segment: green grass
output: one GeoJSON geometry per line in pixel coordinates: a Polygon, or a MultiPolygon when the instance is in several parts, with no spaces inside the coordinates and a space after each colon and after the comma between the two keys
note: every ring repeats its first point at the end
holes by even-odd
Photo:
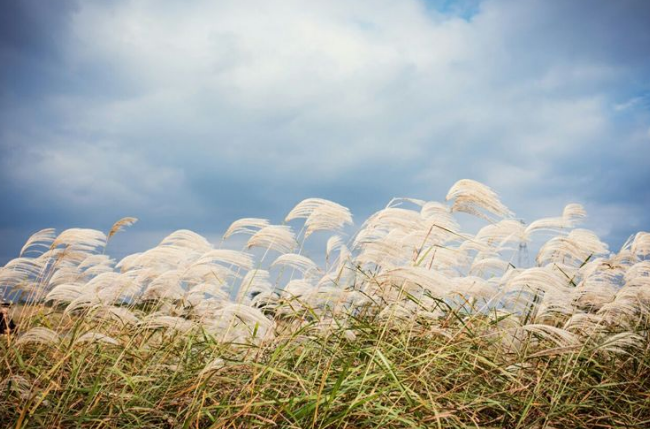
{"type": "MultiPolygon", "coordinates": [[[[379,322],[371,313],[353,318],[347,328],[357,336],[354,340],[347,339],[343,327],[324,334],[312,323],[295,328],[290,319],[278,321],[276,338],[267,344],[222,344],[200,330],[189,334],[138,327],[111,328],[112,334],[124,347],[100,343],[72,344],[81,332],[100,329],[107,324],[84,317],[64,318],[54,309],[42,306],[31,319],[44,326],[50,320],[70,335],[58,345],[32,344],[16,345],[15,338],[2,337],[0,378],[24,379],[30,390],[5,385],[0,402],[2,427],[175,428],[236,428],[253,427],[342,428],[378,427],[395,428],[534,427],[563,428],[586,427],[647,427],[650,423],[650,358],[648,349],[632,354],[609,354],[588,343],[579,348],[561,348],[530,335],[523,346],[513,353],[502,345],[500,334],[494,335],[495,318],[484,315],[471,317],[450,312],[435,323],[397,321],[379,322]],[[206,374],[201,372],[207,364],[217,358],[223,359],[224,365],[206,374]]],[[[647,330],[647,320],[637,327],[638,331],[647,330]]],[[[23,326],[32,322],[22,319],[23,326]]]]}

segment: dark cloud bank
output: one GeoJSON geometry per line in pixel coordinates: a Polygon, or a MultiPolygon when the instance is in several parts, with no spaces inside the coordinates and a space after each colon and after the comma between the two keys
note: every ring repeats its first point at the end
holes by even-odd
{"type": "Polygon", "coordinates": [[[650,3],[643,1],[582,1],[362,2],[259,2],[256,7],[235,2],[91,2],[4,1],[0,15],[0,202],[0,264],[16,256],[25,238],[45,226],[107,228],[121,216],[138,216],[142,221],[115,243],[119,254],[152,245],[173,229],[188,228],[213,237],[238,217],[255,216],[280,221],[295,203],[309,196],[327,197],[350,207],[359,221],[398,195],[439,201],[458,178],[475,178],[497,189],[505,203],[523,219],[557,215],[568,202],[584,203],[590,215],[588,225],[616,248],[633,232],[650,229],[650,3]]]}

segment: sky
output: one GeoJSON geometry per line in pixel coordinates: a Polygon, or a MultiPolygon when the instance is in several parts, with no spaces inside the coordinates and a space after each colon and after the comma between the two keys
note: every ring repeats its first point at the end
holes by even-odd
{"type": "Polygon", "coordinates": [[[16,256],[29,235],[43,228],[91,227],[107,231],[116,220],[131,215],[141,220],[111,245],[118,256],[151,247],[173,230],[186,228],[215,240],[238,217],[265,217],[278,224],[298,201],[308,197],[328,198],[351,208],[357,225],[395,196],[443,201],[448,190],[458,179],[471,178],[491,186],[516,216],[527,221],[560,214],[566,203],[583,203],[589,215],[586,224],[615,250],[634,232],[650,230],[650,2],[643,0],[538,0],[430,1],[418,0],[236,1],[188,0],[76,1],[2,0],[0,28],[0,265],[16,256]]]}

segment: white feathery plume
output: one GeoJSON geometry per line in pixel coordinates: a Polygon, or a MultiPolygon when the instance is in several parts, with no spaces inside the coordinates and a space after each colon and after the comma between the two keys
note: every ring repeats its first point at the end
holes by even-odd
{"type": "Polygon", "coordinates": [[[514,215],[499,199],[496,193],[487,186],[479,182],[468,179],[462,179],[455,183],[450,189],[446,197],[447,201],[454,199],[454,202],[451,208],[451,212],[463,212],[475,215],[482,218],[487,218],[479,209],[481,209],[500,217],[512,217],[514,215]]]}
{"type": "Polygon", "coordinates": [[[183,274],[179,280],[190,286],[206,282],[216,283],[220,285],[226,285],[231,281],[240,278],[241,274],[237,271],[219,264],[194,264],[187,268],[179,271],[183,274]]]}
{"type": "Polygon", "coordinates": [[[181,276],[184,274],[178,270],[171,270],[159,276],[151,282],[142,294],[142,299],[146,300],[155,299],[180,299],[184,296],[185,291],[181,286],[181,276]]]}
{"type": "Polygon", "coordinates": [[[120,343],[115,339],[107,335],[95,332],[87,332],[76,339],[74,342],[75,345],[88,343],[93,344],[97,343],[101,343],[113,345],[120,345],[120,343]]]}
{"type": "Polygon", "coordinates": [[[507,261],[495,256],[482,256],[475,258],[471,265],[469,273],[472,275],[500,275],[507,271],[510,266],[510,262],[507,261]]]}
{"type": "Polygon", "coordinates": [[[346,207],[328,200],[319,198],[307,198],[296,205],[285,218],[286,222],[296,219],[302,218],[307,219],[318,209],[324,207],[331,208],[330,215],[339,218],[347,223],[351,223],[352,219],[349,211],[346,207]]]}
{"type": "Polygon", "coordinates": [[[603,351],[618,354],[629,354],[629,350],[643,350],[646,339],[640,335],[633,332],[622,332],[605,338],[596,348],[603,351]]]}
{"type": "Polygon", "coordinates": [[[104,254],[88,255],[77,267],[81,271],[86,271],[94,267],[100,266],[112,269],[113,265],[115,261],[107,255],[104,254]]]}
{"type": "Polygon", "coordinates": [[[295,297],[299,297],[308,294],[314,287],[314,285],[307,281],[298,279],[293,280],[289,281],[283,290],[281,296],[287,299],[291,299],[295,297]]]}
{"type": "MultiPolygon", "coordinates": [[[[64,311],[64,313],[68,314],[75,311],[96,306],[102,304],[111,304],[122,300],[131,298],[140,292],[140,286],[134,282],[132,278],[113,272],[109,272],[100,274],[81,287],[81,294],[70,302],[64,311]]],[[[69,292],[70,296],[74,293],[74,289],[63,289],[62,293],[69,292]]],[[[65,294],[60,296],[65,299],[65,294]]]]}
{"type": "Polygon", "coordinates": [[[578,276],[583,279],[586,279],[595,276],[613,283],[617,283],[622,278],[625,273],[625,270],[623,266],[618,264],[610,259],[606,259],[600,257],[591,259],[581,267],[578,270],[578,276]]]}
{"type": "Polygon", "coordinates": [[[555,237],[544,244],[538,253],[537,258],[538,264],[543,265],[550,263],[564,263],[570,265],[578,266],[586,262],[588,258],[605,254],[608,250],[607,245],[599,240],[596,234],[591,231],[582,229],[575,229],[569,233],[566,237],[555,237]]]}
{"type": "Polygon", "coordinates": [[[347,224],[353,224],[352,217],[350,210],[341,205],[325,199],[317,198],[309,198],[302,201],[295,206],[285,218],[285,222],[300,218],[306,219],[305,224],[305,238],[309,236],[314,232],[324,230],[329,230],[336,231],[341,229],[347,224]]]}
{"type": "Polygon", "coordinates": [[[25,277],[38,277],[42,272],[46,265],[47,261],[42,258],[38,258],[21,257],[10,260],[3,268],[3,272],[9,271],[13,271],[21,273],[25,275],[25,277]]]}
{"type": "Polygon", "coordinates": [[[223,290],[223,286],[211,283],[202,283],[192,286],[186,293],[185,298],[189,300],[193,305],[197,305],[193,302],[199,299],[202,300],[204,299],[204,295],[209,295],[221,300],[228,300],[229,296],[228,292],[223,290]]]}
{"type": "Polygon", "coordinates": [[[345,207],[335,203],[328,201],[313,209],[313,210],[305,222],[305,238],[310,236],[313,232],[329,230],[330,231],[340,231],[346,224],[351,225],[353,224],[352,216],[349,210],[345,207]]]}
{"type": "Polygon", "coordinates": [[[631,245],[631,252],[638,257],[643,258],[650,256],[650,233],[646,232],[638,232],[635,236],[633,241],[631,245]]]}
{"type": "Polygon", "coordinates": [[[20,375],[14,374],[7,377],[0,382],[0,395],[6,398],[10,392],[16,393],[23,400],[28,400],[34,396],[37,392],[37,389],[32,389],[32,383],[20,375]]]}
{"type": "Polygon", "coordinates": [[[5,266],[0,268],[0,282],[3,286],[7,286],[11,288],[15,287],[24,282],[29,278],[29,275],[23,271],[14,270],[5,266]]]}
{"type": "Polygon", "coordinates": [[[259,310],[243,304],[231,303],[218,310],[214,314],[214,322],[208,328],[218,334],[222,334],[223,341],[234,340],[244,340],[249,338],[253,333],[257,332],[255,338],[264,339],[272,334],[272,330],[275,324],[269,319],[259,310]]]}
{"type": "Polygon", "coordinates": [[[174,246],[193,250],[202,254],[212,249],[212,246],[206,238],[190,230],[181,229],[172,233],[163,239],[159,246],[174,246]]]}
{"type": "Polygon", "coordinates": [[[599,314],[603,314],[610,322],[625,326],[630,322],[633,322],[638,314],[650,311],[650,277],[642,274],[644,271],[642,264],[635,268],[642,275],[634,276],[626,274],[624,286],[617,291],[614,301],[603,305],[599,311],[599,314]]]}
{"type": "Polygon", "coordinates": [[[386,208],[388,208],[395,207],[400,205],[404,202],[410,203],[421,207],[427,203],[425,200],[418,199],[406,197],[396,197],[391,199],[391,201],[387,204],[386,208]]]}
{"type": "MultiPolygon", "coordinates": [[[[187,247],[172,245],[159,245],[142,253],[136,258],[130,262],[129,270],[138,267],[145,267],[163,272],[170,269],[177,269],[180,267],[189,265],[210,249],[203,249],[205,252],[199,252],[187,247]]],[[[124,267],[121,268],[125,271],[124,267]]]]}
{"type": "Polygon", "coordinates": [[[255,270],[249,271],[245,277],[243,278],[239,289],[235,301],[240,303],[246,301],[245,296],[252,294],[256,294],[272,292],[273,287],[270,281],[270,275],[268,271],[259,269],[255,270]]]}
{"type": "Polygon", "coordinates": [[[214,249],[203,254],[194,264],[198,265],[205,264],[209,264],[217,262],[242,268],[246,270],[251,270],[254,264],[253,257],[251,254],[235,250],[219,249],[214,249]]]}
{"type": "Polygon", "coordinates": [[[43,327],[35,327],[22,334],[16,342],[19,345],[33,343],[43,344],[50,345],[57,345],[61,339],[60,335],[56,332],[50,329],[43,327]]]}
{"type": "Polygon", "coordinates": [[[462,251],[456,248],[449,246],[434,246],[424,249],[420,252],[422,263],[419,265],[451,275],[456,273],[460,270],[465,268],[469,261],[466,254],[462,251]]]}
{"type": "MultiPolygon", "coordinates": [[[[407,301],[401,302],[391,302],[380,311],[377,315],[378,319],[384,321],[392,320],[401,323],[414,323],[418,314],[422,317],[427,317],[425,312],[418,311],[418,307],[413,302],[407,301]]],[[[434,318],[438,315],[434,315],[434,318]]]]}
{"type": "Polygon", "coordinates": [[[627,326],[629,319],[635,319],[639,310],[639,306],[634,296],[630,296],[625,293],[621,294],[619,293],[613,301],[605,304],[598,310],[597,314],[602,316],[607,323],[622,326],[627,326]]]}
{"type": "Polygon", "coordinates": [[[597,314],[585,313],[575,313],[566,322],[563,328],[564,330],[589,337],[597,333],[604,332],[606,329],[603,317],[597,314]]]}
{"type": "Polygon", "coordinates": [[[459,235],[445,228],[440,228],[437,221],[431,219],[427,220],[423,220],[418,228],[407,231],[398,230],[397,232],[404,234],[404,245],[413,249],[420,249],[429,246],[447,246],[455,242],[459,241],[459,235]]]}
{"type": "Polygon", "coordinates": [[[610,255],[608,261],[610,263],[613,265],[624,266],[629,266],[634,264],[638,261],[638,257],[631,252],[630,246],[621,248],[618,253],[610,255]]]}
{"type": "MultiPolygon", "coordinates": [[[[29,280],[36,280],[43,272],[47,263],[44,259],[38,258],[19,257],[9,261],[4,267],[0,268],[0,284],[6,286],[15,287],[29,280]]],[[[20,285],[24,287],[26,285],[20,285]]]]}
{"type": "Polygon", "coordinates": [[[140,292],[140,287],[131,277],[122,275],[115,272],[109,272],[98,275],[87,283],[84,288],[84,293],[92,293],[96,294],[100,301],[104,303],[112,303],[123,298],[129,298],[140,292]]]}
{"type": "Polygon", "coordinates": [[[505,219],[493,224],[491,224],[484,227],[477,233],[474,239],[500,249],[507,243],[513,243],[517,244],[528,241],[524,226],[519,220],[505,219]]]}
{"type": "Polygon", "coordinates": [[[430,201],[423,204],[420,211],[421,215],[424,219],[430,219],[443,220],[442,224],[447,224],[450,226],[454,225],[454,228],[448,228],[454,230],[458,228],[457,222],[452,215],[450,207],[447,204],[435,201],[430,201]]]}
{"type": "Polygon", "coordinates": [[[336,261],[332,265],[332,269],[317,282],[317,286],[323,286],[352,287],[357,281],[357,267],[358,261],[353,261],[352,255],[346,246],[341,246],[339,250],[339,255],[336,261]]]}
{"type": "Polygon", "coordinates": [[[357,257],[356,262],[362,265],[371,263],[386,268],[391,268],[411,263],[415,260],[418,255],[422,257],[427,256],[429,252],[420,252],[425,241],[422,235],[412,233],[408,233],[401,229],[396,228],[382,236],[373,236],[363,237],[367,233],[372,233],[374,230],[366,230],[357,236],[357,246],[361,251],[357,257]]]}
{"type": "Polygon", "coordinates": [[[78,298],[82,295],[83,285],[77,284],[61,284],[54,287],[45,297],[45,301],[71,302],[78,298]]]}
{"type": "Polygon", "coordinates": [[[196,327],[197,325],[190,320],[180,317],[157,313],[152,313],[141,321],[140,325],[148,329],[165,328],[169,330],[175,330],[184,333],[188,333],[196,327]]]}
{"type": "Polygon", "coordinates": [[[482,278],[471,276],[466,276],[462,277],[457,277],[449,279],[450,281],[450,287],[452,292],[466,297],[488,300],[492,298],[496,295],[497,291],[495,287],[482,278]]]}
{"type": "Polygon", "coordinates": [[[351,303],[351,298],[354,298],[353,292],[336,286],[318,286],[308,291],[300,300],[305,303],[310,310],[319,313],[325,310],[330,314],[341,314],[351,303]]]}
{"type": "Polygon", "coordinates": [[[246,247],[248,248],[255,247],[259,247],[274,250],[280,253],[289,253],[298,245],[293,232],[290,227],[285,225],[271,225],[263,228],[255,233],[248,241],[246,247]]]}
{"type": "Polygon", "coordinates": [[[547,309],[552,306],[559,309],[566,308],[571,301],[571,290],[568,286],[569,282],[567,278],[563,278],[561,274],[550,267],[535,267],[521,271],[515,275],[511,275],[502,291],[504,294],[504,302],[514,305],[516,309],[521,305],[529,305],[533,303],[536,295],[540,299],[547,309]]]}
{"type": "Polygon", "coordinates": [[[549,324],[558,319],[558,317],[570,316],[576,313],[576,309],[570,300],[560,297],[545,295],[539,304],[538,303],[535,309],[536,315],[536,320],[542,322],[540,321],[548,320],[549,324]]]}
{"type": "Polygon", "coordinates": [[[255,218],[242,218],[232,223],[224,234],[222,239],[226,239],[235,234],[239,234],[241,233],[251,235],[255,234],[259,230],[264,228],[270,225],[270,223],[267,219],[255,218]]]}
{"type": "Polygon", "coordinates": [[[525,230],[526,235],[529,235],[535,232],[544,231],[557,233],[574,227],[582,221],[587,215],[582,205],[573,203],[575,204],[569,204],[564,208],[562,217],[552,217],[539,219],[531,223],[525,230]]]}
{"type": "Polygon", "coordinates": [[[562,217],[573,226],[577,223],[583,221],[581,220],[587,217],[587,213],[582,204],[572,203],[565,206],[562,217]]]}
{"type": "Polygon", "coordinates": [[[483,242],[474,239],[474,236],[470,234],[459,234],[456,241],[460,241],[459,249],[468,255],[473,255],[477,256],[481,254],[487,254],[494,255],[498,257],[498,250],[491,246],[483,242]]]}
{"type": "Polygon", "coordinates": [[[135,282],[141,285],[147,285],[163,272],[166,271],[158,268],[152,268],[138,267],[131,270],[123,272],[118,272],[123,276],[131,279],[135,282]]]}
{"type": "Polygon", "coordinates": [[[282,266],[286,266],[295,269],[302,273],[304,277],[309,277],[321,271],[314,261],[305,256],[292,253],[287,253],[279,256],[271,265],[271,267],[282,266]]]}
{"type": "Polygon", "coordinates": [[[575,305],[581,308],[592,310],[598,310],[608,303],[613,301],[616,297],[617,289],[607,278],[598,274],[594,274],[580,282],[572,291],[573,300],[575,305]]]}
{"type": "Polygon", "coordinates": [[[421,209],[421,216],[424,221],[424,229],[438,241],[457,238],[460,227],[453,215],[448,205],[436,202],[428,202],[421,209]]]}
{"type": "Polygon", "coordinates": [[[526,331],[535,334],[544,339],[555,343],[559,347],[572,347],[581,345],[580,337],[564,329],[544,324],[528,324],[521,327],[526,331]]]}
{"type": "Polygon", "coordinates": [[[449,278],[440,273],[421,267],[400,267],[389,270],[377,276],[377,280],[380,284],[385,283],[401,288],[403,285],[407,291],[418,287],[429,292],[435,297],[446,297],[449,291],[449,278]]]}
{"type": "Polygon", "coordinates": [[[106,265],[105,265],[98,264],[93,266],[86,268],[83,272],[84,277],[92,277],[105,273],[113,272],[113,267],[106,265]]]}
{"type": "Polygon", "coordinates": [[[400,208],[385,208],[372,215],[365,223],[355,240],[353,246],[357,247],[362,240],[359,236],[370,236],[372,232],[380,237],[393,230],[399,230],[405,233],[420,229],[424,229],[424,224],[421,216],[419,212],[412,210],[400,208]],[[368,231],[365,234],[361,234],[364,230],[368,231]]]}
{"type": "Polygon", "coordinates": [[[322,286],[338,286],[336,287],[342,286],[340,282],[341,277],[338,271],[335,272],[327,273],[320,278],[315,286],[321,287],[322,286]]]}
{"type": "Polygon", "coordinates": [[[102,232],[97,230],[80,228],[72,228],[61,232],[51,244],[51,248],[62,246],[69,248],[69,251],[83,253],[92,253],[105,246],[106,242],[106,235],[102,232]]]}
{"type": "Polygon", "coordinates": [[[332,265],[336,267],[335,271],[339,272],[340,271],[351,263],[353,259],[352,253],[347,246],[341,245],[339,248],[338,256],[336,260],[332,265]]]}
{"type": "Polygon", "coordinates": [[[627,270],[624,275],[624,279],[626,283],[630,283],[635,279],[639,277],[646,277],[650,276],[650,260],[641,261],[636,263],[629,268],[627,270]]]}
{"type": "Polygon", "coordinates": [[[263,292],[267,291],[272,290],[272,285],[270,281],[270,275],[268,271],[260,269],[256,269],[248,272],[244,277],[241,282],[242,288],[245,288],[249,290],[249,292],[263,292]]]}
{"type": "Polygon", "coordinates": [[[135,253],[126,256],[119,261],[115,266],[115,268],[120,270],[121,272],[125,272],[130,270],[136,267],[136,263],[138,259],[143,253],[139,252],[135,253]]]}
{"type": "Polygon", "coordinates": [[[608,246],[600,240],[594,232],[584,229],[576,229],[571,231],[567,237],[579,246],[585,254],[594,255],[594,256],[607,254],[608,250],[608,246]]]}
{"type": "Polygon", "coordinates": [[[197,312],[197,314],[204,314],[203,311],[205,306],[207,302],[214,303],[216,308],[222,306],[229,301],[229,294],[222,291],[222,295],[217,296],[210,294],[214,298],[205,298],[205,294],[201,292],[197,291],[191,291],[185,294],[184,300],[192,307],[194,312],[197,312]]]}
{"type": "Polygon", "coordinates": [[[31,252],[35,251],[35,248],[41,247],[46,249],[46,250],[50,248],[56,236],[54,228],[47,228],[39,231],[30,236],[22,248],[20,252],[19,256],[24,256],[28,251],[31,252]]]}
{"type": "Polygon", "coordinates": [[[196,295],[192,295],[190,303],[192,306],[191,311],[192,317],[198,317],[197,321],[203,325],[212,320],[214,317],[215,312],[222,308],[230,302],[229,295],[225,300],[218,297],[214,298],[209,298],[193,301],[196,295]]]}
{"type": "Polygon", "coordinates": [[[561,276],[558,272],[549,267],[532,267],[524,270],[508,281],[506,291],[515,290],[526,289],[537,292],[561,293],[571,291],[568,287],[569,281],[561,276]]]}
{"type": "Polygon", "coordinates": [[[135,325],[140,322],[139,318],[131,311],[124,307],[117,307],[109,305],[99,305],[93,314],[94,317],[101,320],[116,320],[120,322],[124,325],[135,325]]]}
{"type": "Polygon", "coordinates": [[[138,221],[138,219],[134,217],[125,217],[115,222],[115,223],[110,230],[107,236],[107,239],[109,239],[114,235],[119,232],[123,230],[124,226],[125,227],[131,226],[138,221]]]}
{"type": "Polygon", "coordinates": [[[329,260],[332,253],[332,252],[338,248],[343,245],[343,241],[340,236],[336,235],[334,235],[327,240],[326,247],[326,259],[329,260]]]}
{"type": "Polygon", "coordinates": [[[646,276],[637,276],[628,280],[627,280],[624,286],[621,290],[625,290],[627,289],[634,288],[639,289],[637,288],[647,289],[647,292],[650,293],[650,277],[646,276]]]}

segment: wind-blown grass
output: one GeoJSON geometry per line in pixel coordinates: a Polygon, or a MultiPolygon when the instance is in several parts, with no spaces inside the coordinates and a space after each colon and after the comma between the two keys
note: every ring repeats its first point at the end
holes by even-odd
{"type": "Polygon", "coordinates": [[[322,199],[307,199],[295,207],[280,226],[256,217],[234,221],[218,248],[196,233],[182,229],[164,238],[159,246],[116,262],[104,253],[108,239],[136,219],[123,218],[105,235],[100,231],[72,229],[57,235],[49,228],[30,237],[20,256],[0,270],[0,280],[20,306],[19,335],[4,336],[0,342],[0,423],[9,427],[185,427],[293,427],[298,428],[447,427],[650,427],[650,344],[648,335],[650,296],[650,233],[637,233],[615,254],[591,231],[576,228],[586,214],[581,206],[571,203],[560,216],[522,224],[488,187],[465,179],[454,185],[447,196],[451,204],[399,198],[365,221],[353,237],[344,239],[345,227],[353,221],[347,208],[322,199]],[[310,235],[330,233],[321,264],[302,252],[310,235]],[[461,231],[453,213],[460,211],[481,217],[487,225],[474,235],[461,231]],[[533,240],[545,240],[532,267],[516,267],[517,253],[533,240]],[[245,250],[228,249],[231,235],[249,235],[245,250]],[[302,222],[303,229],[296,235],[292,227],[302,222]]]}

